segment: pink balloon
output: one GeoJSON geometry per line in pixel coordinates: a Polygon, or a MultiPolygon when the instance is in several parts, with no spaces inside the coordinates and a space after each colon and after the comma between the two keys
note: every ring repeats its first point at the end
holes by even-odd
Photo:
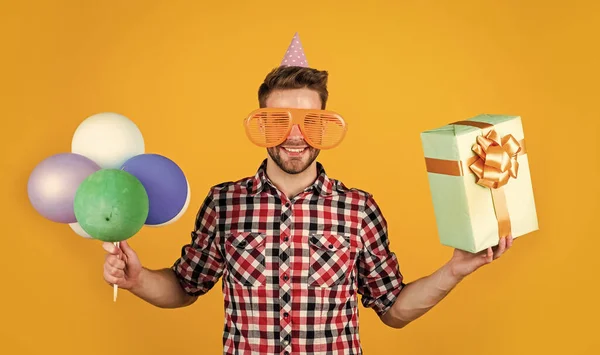
{"type": "Polygon", "coordinates": [[[99,170],[100,166],[91,160],[82,155],[71,153],[63,153],[49,157],[36,166],[29,178],[27,187],[29,199],[35,210],[44,217],[54,222],[63,223],[73,223],[77,222],[74,212],[74,199],[76,191],[83,180],[91,174],[99,170]]]}

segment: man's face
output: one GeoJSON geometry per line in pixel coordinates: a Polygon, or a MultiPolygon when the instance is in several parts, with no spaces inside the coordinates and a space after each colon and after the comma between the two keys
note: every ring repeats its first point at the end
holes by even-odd
{"type": "MultiPolygon", "coordinates": [[[[315,160],[319,154],[320,150],[315,149],[307,144],[298,126],[294,125],[286,141],[278,146],[267,149],[268,154],[280,169],[289,174],[297,174],[302,172],[308,168],[315,160]]],[[[321,109],[321,101],[318,93],[313,90],[302,88],[303,89],[277,90],[272,92],[266,101],[266,107],[279,108],[294,108],[321,109]]]]}

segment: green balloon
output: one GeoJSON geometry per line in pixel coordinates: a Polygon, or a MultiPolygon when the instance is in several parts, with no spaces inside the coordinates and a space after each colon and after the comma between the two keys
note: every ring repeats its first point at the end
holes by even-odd
{"type": "Polygon", "coordinates": [[[143,227],[149,212],[149,199],[146,191],[141,182],[133,175],[125,171],[116,169],[101,169],[87,177],[78,188],[74,200],[74,210],[76,219],[82,228],[93,238],[108,242],[117,242],[128,239],[134,235],[143,227]]]}

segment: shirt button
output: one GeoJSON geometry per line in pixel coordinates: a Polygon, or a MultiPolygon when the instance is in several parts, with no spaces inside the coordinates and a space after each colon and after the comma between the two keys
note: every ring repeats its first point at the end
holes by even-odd
{"type": "Polygon", "coordinates": [[[286,320],[289,316],[290,315],[286,312],[285,314],[284,312],[284,318],[286,318],[286,320]]]}
{"type": "Polygon", "coordinates": [[[282,345],[286,346],[289,345],[289,341],[286,339],[282,341],[282,345]]]}
{"type": "Polygon", "coordinates": [[[287,350],[286,352],[285,350],[284,355],[289,355],[290,354],[287,350]]]}
{"type": "Polygon", "coordinates": [[[285,236],[284,239],[285,242],[288,242],[289,241],[289,237],[287,236],[285,236]]]}
{"type": "Polygon", "coordinates": [[[283,276],[283,280],[286,281],[288,281],[289,278],[287,274],[284,274],[283,276]]]}

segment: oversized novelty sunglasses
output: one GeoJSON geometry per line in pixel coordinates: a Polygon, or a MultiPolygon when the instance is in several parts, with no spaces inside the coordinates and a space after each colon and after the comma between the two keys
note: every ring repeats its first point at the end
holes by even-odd
{"type": "Polygon", "coordinates": [[[297,124],[307,143],[311,146],[317,149],[332,149],[341,143],[347,131],[347,125],[343,118],[338,114],[332,111],[312,109],[282,108],[262,108],[251,112],[244,122],[246,133],[251,142],[259,146],[269,148],[282,144],[287,138],[293,126],[297,124]]]}

